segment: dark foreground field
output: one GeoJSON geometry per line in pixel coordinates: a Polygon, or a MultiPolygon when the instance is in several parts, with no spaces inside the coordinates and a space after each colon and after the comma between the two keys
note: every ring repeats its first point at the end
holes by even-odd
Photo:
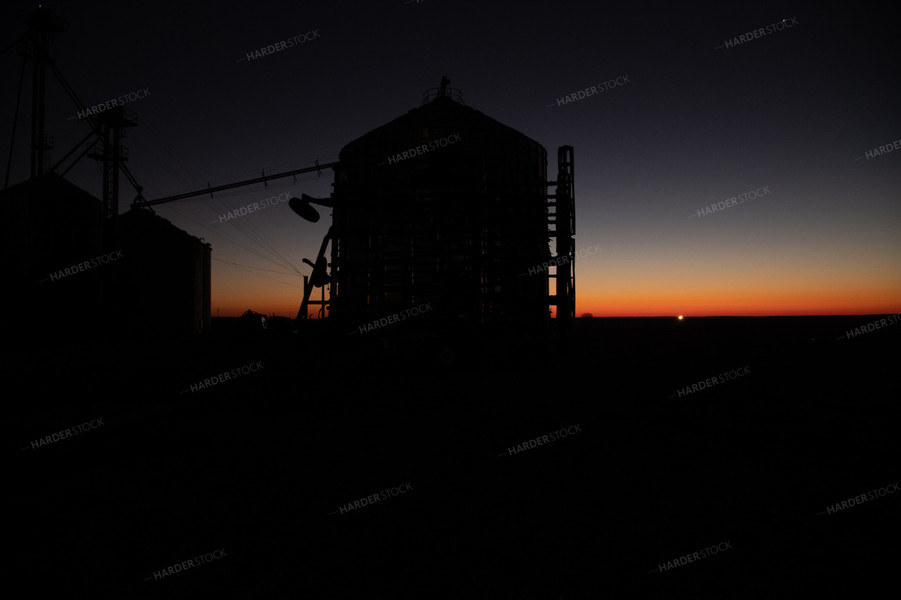
{"type": "Polygon", "coordinates": [[[432,338],[414,330],[352,336],[313,329],[296,334],[217,336],[165,345],[37,340],[12,348],[5,364],[10,545],[14,550],[8,587],[22,581],[22,597],[42,597],[41,590],[59,590],[75,598],[649,598],[673,597],[752,598],[859,595],[886,581],[897,587],[901,518],[899,412],[898,323],[849,338],[845,334],[880,317],[653,319],[579,319],[568,347],[517,329],[468,341],[464,330],[432,338]],[[104,424],[79,435],[32,448],[31,441],[100,417],[104,424]],[[410,491],[342,514],[339,506],[409,482],[410,491]],[[679,396],[676,390],[744,366],[746,374],[711,388],[679,396]],[[221,557],[156,580],[153,573],[221,548],[221,557]],[[196,382],[249,364],[261,364],[257,371],[199,390],[196,382]],[[573,435],[529,449],[519,445],[567,427],[573,435]],[[836,511],[826,508],[874,490],[873,499],[836,511]],[[678,560],[710,546],[719,547],[700,560],[678,560]]]}

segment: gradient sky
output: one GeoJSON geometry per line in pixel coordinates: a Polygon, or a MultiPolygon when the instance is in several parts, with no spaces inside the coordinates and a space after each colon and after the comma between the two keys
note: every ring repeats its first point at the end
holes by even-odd
{"type": "MultiPolygon", "coordinates": [[[[58,66],[87,106],[148,87],[151,97],[130,104],[141,124],[128,132],[129,167],[150,199],[289,170],[334,161],[345,144],[420,105],[423,92],[448,76],[468,105],[524,133],[548,149],[548,178],[556,178],[556,147],[571,144],[575,152],[576,250],[599,245],[601,253],[576,262],[577,312],[602,316],[892,314],[901,310],[901,149],[867,160],[865,152],[901,139],[901,78],[898,23],[878,5],[783,2],[699,3],[496,2],[409,0],[303,3],[281,2],[161,2],[47,2],[70,23],[70,29],[54,38],[58,66]],[[555,99],[623,74],[631,83],[558,108],[555,99]],[[317,29],[319,38],[253,61],[241,60],[248,52],[317,29]],[[798,25],[730,48],[721,47],[726,39],[794,17],[798,25]],[[770,194],[701,218],[696,210],[766,185],[770,194]]],[[[300,258],[314,258],[330,220],[326,211],[317,225],[299,219],[284,203],[226,223],[217,223],[220,214],[283,192],[326,196],[331,192],[332,172],[283,180],[153,207],[158,214],[213,245],[212,312],[226,317],[251,309],[294,317],[302,297],[302,274],[312,271],[300,258]]],[[[47,132],[56,138],[50,162],[60,159],[88,130],[53,76],[48,77],[47,132]]],[[[7,158],[21,60],[11,51],[0,57],[3,158],[7,158]]],[[[13,155],[12,184],[28,178],[28,110],[26,101],[13,155]]],[[[100,165],[85,158],[65,176],[99,198],[101,188],[100,165]]],[[[14,11],[30,4],[4,5],[0,42],[4,46],[25,32],[14,11]]],[[[119,211],[126,210],[136,194],[123,177],[119,211]]]]}

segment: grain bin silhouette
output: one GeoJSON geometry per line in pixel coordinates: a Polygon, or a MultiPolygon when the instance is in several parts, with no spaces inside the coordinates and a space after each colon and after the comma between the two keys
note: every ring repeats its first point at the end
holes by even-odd
{"type": "MultiPolygon", "coordinates": [[[[331,199],[297,199],[292,206],[307,219],[316,214],[309,202],[331,207],[333,221],[312,277],[318,285],[330,284],[329,318],[348,325],[364,323],[428,303],[431,308],[420,321],[445,322],[541,324],[550,321],[550,308],[556,306],[558,323],[574,317],[575,296],[573,255],[574,217],[572,146],[562,146],[558,153],[558,181],[547,181],[547,152],[538,142],[464,104],[445,77],[440,88],[427,91],[419,107],[347,144],[340,152],[331,199]],[[324,261],[325,244],[332,241],[330,266],[324,261]],[[550,239],[556,239],[556,254],[550,254],[550,239]],[[548,186],[557,186],[556,194],[548,194],[548,186]]],[[[306,314],[307,293],[300,317],[306,314]]]]}

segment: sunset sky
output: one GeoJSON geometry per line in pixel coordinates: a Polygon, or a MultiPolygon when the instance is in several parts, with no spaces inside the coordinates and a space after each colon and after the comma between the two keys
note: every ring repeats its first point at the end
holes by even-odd
{"type": "MultiPolygon", "coordinates": [[[[575,147],[576,250],[599,245],[601,253],[576,261],[577,315],[611,316],[798,315],[897,313],[901,307],[901,149],[875,155],[872,150],[901,140],[901,79],[897,23],[878,5],[777,2],[716,3],[466,2],[444,0],[299,3],[286,2],[162,2],[48,2],[71,27],[55,37],[57,65],[88,107],[145,87],[151,95],[129,104],[141,123],[128,132],[129,167],[150,199],[203,188],[336,160],[343,145],[420,105],[423,92],[448,76],[466,104],[542,143],[549,155],[548,176],[555,179],[557,146],[575,147]],[[625,74],[629,83],[561,107],[556,99],[625,74]],[[249,62],[246,53],[314,31],[308,41],[249,62]],[[705,207],[765,186],[767,195],[699,217],[705,207]],[[795,18],[791,26],[726,48],[725,40],[795,18]]],[[[328,196],[333,174],[328,170],[228,192],[155,206],[156,213],[213,245],[212,314],[230,317],[248,309],[295,317],[302,295],[303,257],[314,259],[330,220],[326,209],[319,224],[302,221],[284,203],[220,224],[219,215],[282,193],[328,196]]],[[[61,158],[87,131],[59,84],[48,74],[47,132],[56,138],[51,163],[61,158]]],[[[0,56],[3,157],[7,157],[21,60],[12,51],[0,56]]],[[[98,197],[102,188],[99,164],[85,158],[65,177],[98,197]]],[[[28,109],[17,134],[11,184],[28,178],[28,109]]],[[[4,6],[0,40],[3,47],[25,32],[14,11],[29,3],[4,6]]],[[[119,211],[126,210],[136,194],[123,177],[119,211]]]]}

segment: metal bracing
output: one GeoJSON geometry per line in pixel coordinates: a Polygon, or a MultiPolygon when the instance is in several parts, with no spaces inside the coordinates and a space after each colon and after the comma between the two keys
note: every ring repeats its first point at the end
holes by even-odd
{"type": "Polygon", "coordinates": [[[552,257],[556,264],[555,273],[547,276],[556,280],[556,291],[551,297],[550,304],[557,307],[556,316],[559,327],[568,327],[575,315],[575,258],[574,245],[575,223],[574,179],[573,146],[560,146],[558,150],[558,181],[548,182],[548,186],[556,186],[556,194],[548,194],[548,223],[552,228],[549,233],[556,241],[556,255],[552,257]]]}

